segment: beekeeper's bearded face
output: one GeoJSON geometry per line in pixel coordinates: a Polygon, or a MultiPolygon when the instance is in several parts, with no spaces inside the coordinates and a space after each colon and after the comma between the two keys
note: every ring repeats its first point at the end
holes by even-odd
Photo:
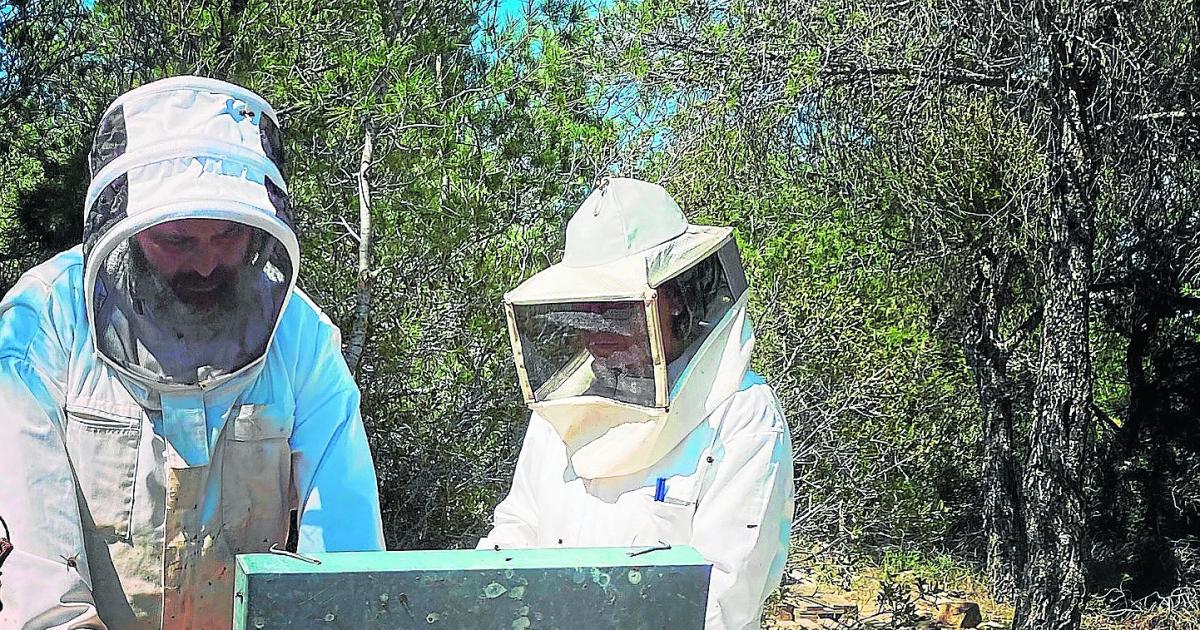
{"type": "Polygon", "coordinates": [[[156,225],[137,234],[136,240],[156,280],[169,288],[172,294],[183,304],[196,310],[206,311],[216,307],[234,293],[238,273],[247,262],[253,229],[238,222],[212,219],[181,219],[156,225]]]}

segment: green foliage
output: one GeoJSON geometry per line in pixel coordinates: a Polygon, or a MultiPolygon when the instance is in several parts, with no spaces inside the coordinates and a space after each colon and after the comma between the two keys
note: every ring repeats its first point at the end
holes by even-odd
{"type": "MultiPolygon", "coordinates": [[[[358,324],[359,161],[370,136],[371,305],[357,378],[381,484],[388,543],[401,548],[473,545],[508,484],[527,414],[519,397],[500,305],[504,292],[557,259],[565,221],[599,176],[614,173],[662,182],[695,223],[734,225],[752,290],[750,307],[757,335],[755,365],[779,394],[792,427],[797,487],[796,538],[827,553],[874,555],[887,572],[916,572],[931,580],[980,555],[982,499],[993,481],[983,477],[980,390],[966,353],[977,341],[980,277],[998,261],[1006,261],[997,331],[1005,340],[1018,461],[1023,460],[1037,377],[1038,317],[1043,295],[1047,157],[1030,109],[1003,90],[960,85],[929,92],[919,72],[949,58],[967,65],[975,57],[946,4],[920,1],[886,7],[852,2],[787,3],[642,1],[533,3],[514,21],[500,21],[496,2],[254,0],[195,3],[100,0],[90,10],[63,0],[33,0],[1,15],[0,104],[9,123],[0,132],[0,272],[10,284],[20,270],[77,241],[89,139],[103,106],[132,86],[177,73],[203,74],[240,82],[267,97],[283,119],[291,196],[301,225],[304,259],[300,282],[349,337],[358,324]],[[864,71],[881,68],[880,79],[863,82],[864,71]]],[[[1097,469],[1089,488],[1099,581],[1122,586],[1122,575],[1148,576],[1165,559],[1175,573],[1156,588],[1198,579],[1197,395],[1197,174],[1191,116],[1157,130],[1120,122],[1101,167],[1091,348],[1095,377],[1097,469]]],[[[1183,6],[1144,1],[1123,31],[1155,64],[1192,63],[1194,42],[1161,25],[1183,6]]],[[[1153,75],[1172,94],[1194,93],[1191,76],[1153,75]]],[[[1182,96],[1163,111],[1195,109],[1182,96]]]]}

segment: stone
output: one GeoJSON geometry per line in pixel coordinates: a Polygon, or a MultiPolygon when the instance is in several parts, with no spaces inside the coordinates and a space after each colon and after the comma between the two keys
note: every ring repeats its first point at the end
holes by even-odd
{"type": "Polygon", "coordinates": [[[856,618],[859,611],[857,604],[837,595],[823,593],[813,596],[802,597],[795,606],[793,614],[795,618],[826,619],[856,618]]]}
{"type": "Polygon", "coordinates": [[[934,621],[943,626],[951,628],[976,628],[983,622],[980,608],[977,603],[965,600],[943,600],[934,602],[932,617],[934,621]]]}

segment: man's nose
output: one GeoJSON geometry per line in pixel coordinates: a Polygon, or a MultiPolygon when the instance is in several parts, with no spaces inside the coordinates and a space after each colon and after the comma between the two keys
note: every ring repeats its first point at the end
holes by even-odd
{"type": "Polygon", "coordinates": [[[203,277],[209,277],[219,264],[220,254],[216,248],[208,247],[200,247],[193,255],[193,270],[203,277]]]}

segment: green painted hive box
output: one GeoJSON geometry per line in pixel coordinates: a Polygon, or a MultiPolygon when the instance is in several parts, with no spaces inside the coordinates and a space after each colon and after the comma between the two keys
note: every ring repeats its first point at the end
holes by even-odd
{"type": "Polygon", "coordinates": [[[483,628],[492,629],[659,628],[675,630],[703,628],[711,567],[693,547],[680,546],[667,549],[593,548],[335,553],[310,554],[319,564],[277,554],[238,555],[234,599],[234,629],[293,628],[366,630],[409,628],[435,629],[483,628]]]}

